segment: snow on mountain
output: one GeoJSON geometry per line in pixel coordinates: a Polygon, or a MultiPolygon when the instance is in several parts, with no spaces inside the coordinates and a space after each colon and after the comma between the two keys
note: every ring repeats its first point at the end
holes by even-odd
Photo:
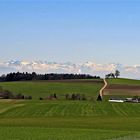
{"type": "Polygon", "coordinates": [[[140,65],[136,65],[132,66],[119,64],[112,63],[106,64],[99,64],[91,61],[83,63],[76,63],[76,64],[69,62],[65,63],[61,63],[42,61],[15,61],[11,60],[11,61],[4,62],[0,62],[0,74],[5,74],[11,72],[18,72],[16,71],[25,72],[32,72],[34,71],[38,73],[85,73],[93,75],[98,75],[103,76],[108,73],[113,72],[117,69],[120,70],[122,77],[136,78],[139,74],[140,76],[140,65]]]}

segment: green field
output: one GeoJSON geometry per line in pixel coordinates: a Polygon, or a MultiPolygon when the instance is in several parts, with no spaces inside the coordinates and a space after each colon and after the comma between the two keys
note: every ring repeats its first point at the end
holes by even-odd
{"type": "MultiPolygon", "coordinates": [[[[22,92],[21,93],[33,96],[33,100],[27,100],[29,101],[21,100],[0,100],[0,139],[5,140],[140,140],[140,126],[139,128],[140,120],[140,104],[122,103],[110,103],[105,101],[101,102],[98,102],[94,100],[81,101],[66,101],[63,97],[65,93],[83,93],[90,97],[96,98],[103,83],[81,83],[53,82],[9,82],[7,83],[0,83],[1,86],[16,93],[22,92]],[[48,96],[51,92],[55,92],[60,96],[60,100],[53,101],[45,100],[41,101],[37,99],[40,96],[48,96]]],[[[131,80],[127,82],[131,84],[131,80]]],[[[114,82],[114,80],[109,82],[114,82]]]]}
{"type": "Polygon", "coordinates": [[[129,79],[119,78],[117,79],[111,79],[107,80],[109,84],[114,84],[127,85],[136,85],[134,86],[139,85],[140,87],[140,80],[129,79]]]}
{"type": "Polygon", "coordinates": [[[74,94],[72,93],[79,94],[86,94],[86,96],[90,98],[90,97],[97,98],[97,94],[98,94],[100,89],[103,85],[103,84],[102,80],[98,80],[94,79],[96,80],[89,80],[89,82],[86,81],[88,80],[81,80],[81,82],[76,82],[70,81],[72,82],[65,80],[67,81],[61,82],[54,82],[56,81],[50,82],[43,81],[25,82],[6,82],[0,83],[0,87],[1,86],[5,89],[9,90],[16,94],[20,93],[26,95],[30,95],[34,98],[32,99],[37,99],[40,97],[46,97],[52,94],[56,93],[60,99],[64,99],[66,94],[74,94]]]}
{"type": "Polygon", "coordinates": [[[120,78],[116,79],[111,79],[107,80],[107,81],[109,85],[104,91],[104,95],[107,95],[105,96],[103,97],[108,100],[111,97],[118,97],[125,98],[129,97],[140,96],[140,80],[127,79],[123,79],[120,78]]]}

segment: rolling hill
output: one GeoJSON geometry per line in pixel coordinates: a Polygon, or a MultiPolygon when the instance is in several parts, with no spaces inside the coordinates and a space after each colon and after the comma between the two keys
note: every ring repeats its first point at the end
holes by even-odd
{"type": "Polygon", "coordinates": [[[108,95],[109,97],[109,95],[114,96],[112,95],[116,96],[114,95],[119,96],[117,95],[122,96],[140,96],[140,80],[127,79],[123,79],[119,78],[117,79],[111,79],[107,80],[108,84],[107,88],[104,90],[104,95],[108,95]]]}
{"type": "MultiPolygon", "coordinates": [[[[140,104],[122,103],[110,103],[105,101],[101,102],[97,102],[96,100],[90,100],[90,96],[91,97],[96,98],[99,93],[100,88],[103,86],[102,80],[97,81],[95,80],[83,80],[73,81],[41,81],[23,82],[10,82],[0,83],[1,86],[16,93],[22,92],[21,93],[33,96],[33,100],[0,100],[0,129],[1,139],[7,140],[11,139],[13,140],[17,139],[24,140],[45,140],[43,139],[52,140],[116,140],[140,140],[140,129],[139,125],[140,121],[140,104]],[[84,93],[89,99],[85,101],[76,101],[68,100],[68,101],[64,99],[64,93],[84,93]],[[42,101],[38,100],[39,95],[44,97],[54,92],[58,94],[60,98],[59,100],[44,100],[42,101]]],[[[108,81],[110,87],[113,84],[120,85],[139,86],[139,81],[124,79],[109,79],[108,81]]]]}
{"type": "Polygon", "coordinates": [[[64,99],[66,94],[74,94],[72,93],[79,94],[84,94],[89,98],[97,98],[100,89],[103,85],[103,80],[99,79],[94,79],[96,80],[66,80],[44,81],[40,81],[22,82],[1,82],[0,85],[1,86],[5,89],[9,90],[16,94],[21,93],[25,95],[30,95],[34,98],[32,99],[39,99],[39,97],[46,97],[52,94],[56,93],[59,99],[64,99]]]}

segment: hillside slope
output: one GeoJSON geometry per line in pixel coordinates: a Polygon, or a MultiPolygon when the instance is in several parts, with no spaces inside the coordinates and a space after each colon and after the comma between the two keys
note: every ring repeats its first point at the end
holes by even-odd
{"type": "Polygon", "coordinates": [[[127,79],[123,79],[119,78],[117,79],[107,79],[108,86],[107,87],[104,91],[104,95],[123,95],[128,96],[126,95],[131,96],[139,96],[140,94],[140,80],[127,79]]]}
{"type": "Polygon", "coordinates": [[[46,97],[52,94],[56,93],[59,99],[64,99],[66,94],[85,94],[86,97],[91,98],[97,98],[99,91],[103,85],[103,80],[101,79],[97,79],[93,80],[67,80],[49,81],[38,81],[20,82],[1,82],[0,85],[1,86],[5,89],[9,90],[16,94],[21,93],[25,95],[30,95],[34,98],[32,99],[37,99],[40,97],[46,97]]]}
{"type": "MultiPolygon", "coordinates": [[[[32,95],[35,100],[0,100],[0,129],[1,139],[7,140],[11,139],[30,140],[42,140],[46,139],[51,140],[111,140],[125,140],[140,139],[140,129],[139,125],[140,121],[140,104],[120,103],[110,103],[105,101],[101,102],[97,102],[96,100],[77,101],[67,100],[36,100],[40,96],[46,96],[50,94],[55,92],[59,95],[60,99],[63,99],[65,93],[83,93],[87,96],[96,98],[99,93],[99,91],[103,85],[103,81],[91,81],[81,80],[79,81],[46,81],[42,82],[38,81],[30,82],[10,82],[0,83],[1,86],[14,92],[15,93],[21,93],[29,95],[32,95]]],[[[123,79],[115,79],[111,79],[108,84],[112,86],[111,82],[114,84],[116,80],[116,85],[120,85],[118,80],[122,81],[121,85],[128,85],[123,79]]],[[[137,83],[135,80],[133,83],[137,83]]],[[[135,86],[135,84],[132,85],[135,86]]]]}
{"type": "Polygon", "coordinates": [[[56,140],[93,140],[91,139],[100,140],[104,139],[109,140],[119,140],[124,138],[128,140],[134,138],[140,138],[139,131],[140,133],[139,121],[140,123],[140,108],[139,104],[112,104],[105,102],[100,102],[78,101],[39,101],[27,101],[5,100],[0,100],[0,128],[1,138],[5,140],[13,139],[28,140],[41,140],[45,139],[56,140]]]}

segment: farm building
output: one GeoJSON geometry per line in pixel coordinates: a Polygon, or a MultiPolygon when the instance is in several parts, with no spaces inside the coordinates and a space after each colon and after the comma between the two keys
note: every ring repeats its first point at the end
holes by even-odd
{"type": "Polygon", "coordinates": [[[113,99],[109,99],[109,103],[110,102],[122,103],[125,101],[123,100],[113,99]]]}

